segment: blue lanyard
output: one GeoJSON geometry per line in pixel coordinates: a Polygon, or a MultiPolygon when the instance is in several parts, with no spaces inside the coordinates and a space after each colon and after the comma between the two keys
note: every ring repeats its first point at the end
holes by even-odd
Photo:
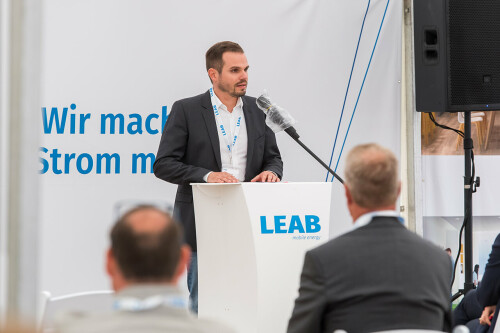
{"type": "Polygon", "coordinates": [[[232,149],[235,145],[238,138],[238,135],[241,128],[241,115],[237,120],[236,126],[233,138],[232,145],[230,139],[223,125],[221,116],[216,104],[215,95],[211,86],[210,93],[212,105],[218,129],[219,129],[226,143],[226,146],[232,159],[232,149]]]}

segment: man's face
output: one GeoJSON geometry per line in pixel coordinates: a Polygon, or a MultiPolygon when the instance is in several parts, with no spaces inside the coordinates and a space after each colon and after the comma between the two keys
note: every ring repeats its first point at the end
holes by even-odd
{"type": "Polygon", "coordinates": [[[248,64],[247,59],[244,53],[229,52],[225,52],[222,57],[223,63],[222,71],[217,75],[217,79],[214,83],[220,91],[228,94],[233,97],[240,97],[245,95],[248,81],[248,64]]]}

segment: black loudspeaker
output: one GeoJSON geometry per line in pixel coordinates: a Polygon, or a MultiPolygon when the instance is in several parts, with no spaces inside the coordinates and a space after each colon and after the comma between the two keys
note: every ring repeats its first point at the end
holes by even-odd
{"type": "Polygon", "coordinates": [[[416,109],[420,112],[446,111],[450,112],[480,110],[500,110],[500,0],[413,0],[414,14],[414,46],[416,109]]]}

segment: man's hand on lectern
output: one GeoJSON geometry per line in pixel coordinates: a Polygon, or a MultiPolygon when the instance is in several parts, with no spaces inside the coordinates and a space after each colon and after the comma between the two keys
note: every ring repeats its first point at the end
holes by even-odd
{"type": "Polygon", "coordinates": [[[251,180],[251,182],[279,182],[280,180],[273,172],[269,171],[264,171],[262,172],[251,180]]]}
{"type": "Polygon", "coordinates": [[[232,175],[226,172],[212,172],[208,175],[207,182],[208,183],[237,183],[239,182],[237,178],[236,178],[232,175]]]}

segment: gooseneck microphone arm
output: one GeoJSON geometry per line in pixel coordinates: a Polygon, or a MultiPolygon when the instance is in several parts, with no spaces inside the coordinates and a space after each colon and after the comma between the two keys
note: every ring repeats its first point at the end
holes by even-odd
{"type": "Polygon", "coordinates": [[[299,140],[299,136],[296,130],[291,126],[284,130],[288,134],[315,159],[326,169],[341,183],[344,184],[344,182],[342,178],[337,174],[325,163],[312,151],[303,143],[299,140]]]}
{"type": "Polygon", "coordinates": [[[266,123],[275,133],[284,130],[288,134],[302,147],[337,179],[344,185],[343,179],[339,176],[315,154],[303,143],[299,139],[299,135],[293,126],[296,122],[287,111],[272,103],[266,92],[255,100],[257,105],[266,115],[266,123]]]}
{"type": "Polygon", "coordinates": [[[344,185],[344,180],[326,164],[303,143],[299,139],[299,135],[293,126],[296,122],[287,111],[272,103],[267,93],[266,92],[255,100],[257,105],[266,115],[266,123],[275,133],[284,130],[288,134],[302,147],[338,180],[344,185]]]}

